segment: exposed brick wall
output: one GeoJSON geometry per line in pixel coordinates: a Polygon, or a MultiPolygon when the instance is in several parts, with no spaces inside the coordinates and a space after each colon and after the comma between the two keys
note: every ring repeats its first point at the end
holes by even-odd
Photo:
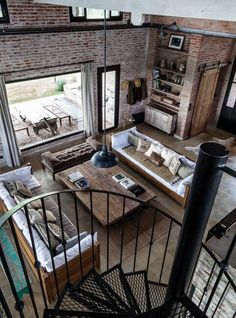
{"type": "MultiPolygon", "coordinates": [[[[70,22],[69,11],[69,7],[53,5],[43,4],[37,4],[32,1],[34,0],[7,0],[8,9],[10,17],[10,24],[0,24],[0,29],[1,27],[8,28],[22,27],[59,26],[64,26],[68,25],[72,26],[83,25],[83,26],[88,24],[87,22],[70,22]]],[[[130,13],[123,13],[123,21],[109,22],[109,24],[126,23],[130,17],[130,13]]],[[[90,26],[92,24],[98,24],[103,22],[89,22],[90,26]]]]}
{"type": "MultiPolygon", "coordinates": [[[[181,99],[178,116],[176,135],[182,138],[188,137],[190,129],[194,108],[196,98],[201,74],[198,70],[199,66],[205,63],[210,64],[214,63],[218,61],[225,62],[231,59],[232,52],[234,43],[233,39],[222,38],[195,34],[185,34],[185,40],[183,49],[190,51],[187,57],[187,64],[184,82],[184,86],[181,93],[181,99]]],[[[158,31],[152,29],[149,33],[149,46],[147,68],[147,75],[149,86],[150,88],[152,84],[152,66],[158,64],[163,56],[168,60],[174,60],[178,63],[186,59],[183,55],[179,55],[172,52],[158,50],[159,45],[168,46],[170,33],[179,34],[179,32],[167,31],[168,35],[164,38],[160,39],[158,31]]],[[[212,113],[209,122],[216,124],[219,116],[226,85],[222,86],[219,84],[216,91],[216,97],[213,104],[212,113]],[[217,99],[217,95],[222,97],[217,99]]],[[[222,77],[225,83],[228,81],[228,75],[227,68],[222,69],[220,79],[222,77]],[[227,76],[223,74],[226,72],[227,76]]],[[[151,89],[149,89],[149,98],[151,93],[151,89]]]]}
{"type": "Polygon", "coordinates": [[[178,17],[156,16],[151,16],[151,22],[161,24],[167,24],[167,25],[172,23],[175,21],[179,27],[186,28],[191,28],[204,30],[230,33],[235,34],[236,32],[236,22],[234,21],[221,21],[211,20],[201,19],[197,19],[178,17]]]}

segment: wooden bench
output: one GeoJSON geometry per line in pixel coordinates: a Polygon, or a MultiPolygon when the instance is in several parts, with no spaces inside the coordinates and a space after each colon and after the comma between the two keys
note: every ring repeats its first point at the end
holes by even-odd
{"type": "Polygon", "coordinates": [[[61,109],[59,105],[55,104],[53,104],[51,105],[43,106],[44,108],[50,112],[59,119],[60,125],[61,127],[62,125],[62,120],[66,118],[68,118],[69,123],[71,126],[71,116],[65,112],[65,111],[61,109]]]}

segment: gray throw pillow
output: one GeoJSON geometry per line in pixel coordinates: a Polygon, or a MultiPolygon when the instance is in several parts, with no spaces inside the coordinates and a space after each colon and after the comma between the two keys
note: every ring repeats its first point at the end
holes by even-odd
{"type": "Polygon", "coordinates": [[[139,137],[135,136],[134,134],[130,132],[128,136],[128,140],[129,144],[130,144],[137,148],[138,146],[139,141],[139,137]]]}
{"type": "Polygon", "coordinates": [[[5,183],[4,181],[4,185],[7,190],[9,193],[11,197],[15,197],[13,196],[18,194],[18,192],[15,182],[6,181],[5,183]]]}
{"type": "Polygon", "coordinates": [[[192,173],[193,175],[194,170],[188,166],[184,165],[182,162],[177,172],[177,176],[178,175],[183,179],[184,179],[191,175],[192,173]]]}
{"type": "MultiPolygon", "coordinates": [[[[66,241],[66,245],[65,248],[66,250],[72,247],[78,243],[78,237],[76,234],[75,236],[71,238],[66,241]]],[[[64,250],[64,248],[62,244],[60,244],[56,247],[55,252],[56,256],[57,255],[63,252],[64,250]]],[[[83,232],[81,233],[80,234],[80,238],[79,236],[80,241],[85,238],[88,234],[88,232],[83,232]]]]}

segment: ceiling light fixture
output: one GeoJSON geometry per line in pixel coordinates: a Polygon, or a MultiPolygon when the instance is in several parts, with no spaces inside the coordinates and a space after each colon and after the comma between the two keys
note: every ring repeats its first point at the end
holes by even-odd
{"type": "Polygon", "coordinates": [[[176,30],[178,29],[177,24],[178,23],[175,22],[171,23],[171,24],[167,26],[163,25],[160,27],[160,32],[159,37],[162,38],[168,35],[168,33],[164,30],[172,29],[172,27],[175,27],[175,31],[176,30]]]}
{"type": "Polygon", "coordinates": [[[117,163],[117,159],[115,155],[112,152],[108,151],[108,149],[106,139],[106,105],[107,101],[106,96],[106,68],[107,70],[106,61],[107,42],[106,25],[106,10],[104,10],[104,74],[103,83],[104,87],[103,94],[103,130],[104,128],[103,135],[103,141],[102,150],[98,152],[95,153],[91,159],[91,161],[94,166],[98,168],[107,168],[115,166],[117,163]]]}

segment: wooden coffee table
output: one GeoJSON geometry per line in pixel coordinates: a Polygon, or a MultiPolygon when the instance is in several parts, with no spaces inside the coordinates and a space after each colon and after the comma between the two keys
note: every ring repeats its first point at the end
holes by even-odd
{"type": "MultiPolygon", "coordinates": [[[[79,189],[68,179],[68,175],[74,172],[79,171],[88,181],[90,185],[90,189],[109,191],[130,196],[132,197],[131,193],[114,180],[112,178],[115,174],[122,173],[127,177],[131,179],[136,183],[142,186],[146,191],[137,198],[146,203],[155,197],[156,195],[143,184],[124,170],[118,165],[110,168],[104,169],[94,167],[89,160],[83,164],[77,165],[58,174],[59,180],[70,189],[79,189]]],[[[93,201],[93,213],[100,223],[105,226],[108,224],[107,215],[107,195],[104,193],[93,193],[92,197],[93,201]]],[[[116,195],[109,195],[109,225],[117,221],[122,217],[123,209],[123,198],[116,195]]],[[[90,211],[90,193],[87,191],[82,191],[75,193],[80,202],[90,211]]],[[[139,202],[135,202],[134,200],[126,199],[125,206],[125,215],[132,212],[140,206],[139,202]]]]}

